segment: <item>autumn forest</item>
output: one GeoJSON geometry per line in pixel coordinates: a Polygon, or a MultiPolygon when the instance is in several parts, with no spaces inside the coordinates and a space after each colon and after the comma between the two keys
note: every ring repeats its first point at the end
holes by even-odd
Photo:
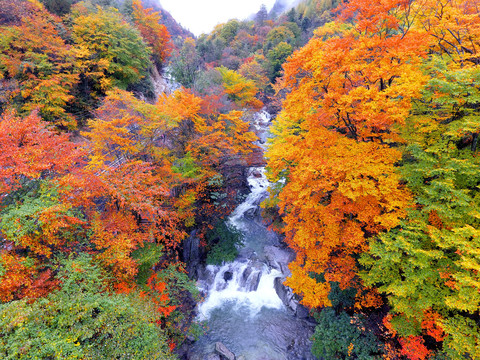
{"type": "Polygon", "coordinates": [[[290,8],[262,8],[248,20],[231,20],[198,37],[183,28],[154,0],[0,0],[0,359],[180,359],[182,346],[202,331],[196,320],[195,304],[202,301],[184,252],[185,240],[195,234],[205,263],[220,263],[235,259],[237,243],[231,242],[224,221],[249,192],[243,170],[258,163],[266,166],[270,196],[261,204],[264,221],[295,254],[285,282],[316,324],[310,352],[318,359],[406,359],[415,360],[480,359],[480,3],[476,0],[305,0],[290,8]],[[264,155],[249,119],[263,108],[274,116],[264,155]]]}

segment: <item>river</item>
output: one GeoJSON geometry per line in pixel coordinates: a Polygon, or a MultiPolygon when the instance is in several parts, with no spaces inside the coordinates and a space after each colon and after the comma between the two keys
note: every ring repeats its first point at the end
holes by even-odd
{"type": "MultiPolygon", "coordinates": [[[[276,234],[266,228],[262,221],[258,205],[268,196],[268,181],[264,175],[265,168],[250,168],[248,172],[248,181],[251,191],[247,198],[233,212],[227,221],[242,232],[243,244],[235,261],[218,266],[207,265],[202,271],[197,283],[200,290],[207,295],[205,300],[198,305],[198,320],[204,323],[207,331],[190,347],[187,358],[193,360],[220,359],[215,353],[215,344],[220,342],[236,355],[237,360],[315,360],[310,351],[311,343],[309,339],[313,333],[313,325],[306,309],[296,303],[290,290],[281,285],[288,273],[287,263],[293,259],[293,253],[284,247],[276,234]]],[[[259,113],[254,123],[263,144],[268,131],[269,116],[265,113],[259,113]]]]}

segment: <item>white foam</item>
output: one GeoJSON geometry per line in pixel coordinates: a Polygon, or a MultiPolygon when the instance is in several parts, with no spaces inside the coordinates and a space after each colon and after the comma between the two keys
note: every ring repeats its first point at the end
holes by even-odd
{"type": "Polygon", "coordinates": [[[261,199],[266,197],[268,193],[269,182],[265,175],[265,168],[261,167],[253,167],[249,169],[249,174],[247,178],[248,183],[251,191],[247,197],[244,202],[237,206],[237,207],[229,217],[229,222],[237,228],[241,229],[241,225],[239,221],[248,210],[257,208],[258,204],[261,199]]]}
{"type": "Polygon", "coordinates": [[[242,275],[249,264],[248,263],[232,262],[224,265],[220,267],[208,266],[207,269],[215,273],[215,279],[207,298],[198,306],[199,316],[199,320],[204,320],[209,318],[210,312],[214,309],[219,308],[227,302],[233,302],[236,307],[247,307],[251,316],[256,315],[264,307],[269,308],[280,309],[284,307],[274,288],[274,279],[283,275],[277,270],[270,269],[265,265],[260,271],[260,278],[257,289],[253,291],[248,291],[245,283],[242,283],[242,275]],[[232,274],[232,278],[226,281],[223,276],[227,271],[232,274]]]}

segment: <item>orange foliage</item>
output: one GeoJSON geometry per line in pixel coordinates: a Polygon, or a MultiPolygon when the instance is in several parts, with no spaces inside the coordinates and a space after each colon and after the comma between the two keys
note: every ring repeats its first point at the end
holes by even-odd
{"type": "MultiPolygon", "coordinates": [[[[279,195],[280,209],[284,216],[286,240],[297,253],[297,258],[290,266],[292,274],[285,283],[303,294],[303,303],[309,306],[320,306],[329,304],[327,297],[330,288],[329,281],[338,281],[342,289],[355,285],[357,270],[355,255],[367,249],[366,236],[390,229],[398,224],[399,217],[403,215],[409,196],[407,192],[399,186],[399,176],[392,172],[394,163],[401,157],[397,150],[370,142],[360,143],[321,128],[312,128],[299,143],[293,144],[297,151],[286,153],[297,165],[289,173],[289,181],[279,195]],[[324,274],[326,283],[319,283],[309,277],[310,272],[324,274]],[[363,166],[358,166],[360,157],[363,166]],[[302,154],[301,158],[297,158],[297,154],[302,154]]],[[[291,144],[283,146],[282,153],[290,148],[291,144]]],[[[283,161],[289,161],[287,156],[283,155],[283,161]]],[[[274,165],[274,158],[270,158],[270,164],[274,165]]]]}
{"type": "Polygon", "coordinates": [[[17,188],[20,180],[24,177],[31,179],[36,179],[48,173],[55,174],[60,174],[65,172],[77,162],[81,153],[70,141],[67,134],[58,134],[47,127],[35,111],[24,118],[19,117],[12,111],[6,111],[0,117],[0,194],[4,194],[17,188]]]}
{"type": "Polygon", "coordinates": [[[458,1],[454,0],[423,0],[417,5],[413,5],[418,8],[419,20],[429,35],[432,50],[449,56],[453,58],[456,66],[470,66],[478,64],[478,59],[480,43],[480,23],[478,20],[478,14],[480,10],[478,1],[474,0],[462,0],[458,1]]]}
{"type": "Polygon", "coordinates": [[[428,219],[429,224],[437,228],[438,229],[442,229],[444,226],[443,222],[439,216],[437,211],[436,210],[432,210],[429,214],[428,219]]]}
{"type": "Polygon", "coordinates": [[[22,6],[22,16],[21,24],[11,26],[2,29],[2,36],[6,42],[0,48],[0,78],[20,80],[20,87],[12,91],[8,96],[11,100],[16,96],[20,96],[23,100],[22,110],[27,111],[38,109],[44,118],[60,126],[72,128],[76,126],[75,120],[71,114],[67,114],[65,110],[66,104],[73,100],[70,90],[78,83],[78,75],[74,70],[74,57],[70,47],[59,35],[56,25],[60,20],[46,11],[39,3],[27,2],[22,4],[15,2],[9,6],[22,6]]]}
{"type": "Polygon", "coordinates": [[[415,336],[411,335],[406,338],[400,338],[399,340],[402,347],[401,354],[406,356],[409,360],[425,360],[430,355],[430,351],[425,347],[423,338],[420,336],[415,336]]]}
{"type": "Polygon", "coordinates": [[[14,300],[23,289],[31,287],[33,282],[33,277],[35,270],[33,266],[27,266],[27,260],[15,254],[5,251],[0,254],[0,264],[4,270],[4,272],[0,278],[0,300],[4,302],[14,300]]]}
{"type": "Polygon", "coordinates": [[[424,318],[421,324],[422,327],[425,331],[427,335],[429,335],[439,342],[443,341],[446,336],[442,328],[441,323],[442,317],[437,313],[433,311],[424,311],[424,318]]]}
{"type": "Polygon", "coordinates": [[[131,257],[131,252],[137,248],[139,244],[142,244],[143,238],[142,234],[139,232],[133,215],[116,211],[112,209],[108,209],[105,213],[92,219],[91,228],[92,232],[91,241],[95,245],[98,252],[97,258],[103,266],[110,269],[115,277],[115,281],[127,281],[132,282],[137,272],[137,264],[131,257]]]}
{"type": "MultiPolygon", "coordinates": [[[[276,199],[285,223],[286,242],[298,253],[296,259],[290,266],[292,274],[285,283],[303,297],[303,303],[311,307],[331,305],[328,297],[331,281],[339,282],[341,288],[362,287],[357,275],[357,255],[368,250],[368,239],[378,233],[394,228],[404,215],[410,197],[395,171],[395,166],[402,154],[390,144],[404,141],[398,136],[398,128],[409,114],[412,100],[420,95],[420,90],[426,79],[421,73],[420,64],[428,45],[422,33],[410,29],[409,2],[401,0],[355,0],[344,4],[343,19],[354,18],[351,26],[337,22],[318,29],[314,38],[304,47],[292,55],[284,66],[283,88],[289,92],[283,104],[283,110],[276,119],[274,132],[276,137],[267,154],[271,179],[285,182],[276,199]],[[312,273],[324,275],[325,282],[319,282],[311,277],[312,273]]],[[[373,296],[365,304],[374,304],[378,301],[373,296]]]]}
{"type": "Polygon", "coordinates": [[[0,301],[6,302],[21,298],[35,299],[44,296],[54,288],[58,286],[58,281],[52,279],[52,272],[48,269],[42,272],[38,273],[35,265],[31,260],[21,257],[13,252],[5,251],[0,252],[0,265],[3,269],[3,273],[0,277],[0,301]]]}
{"type": "Polygon", "coordinates": [[[383,305],[383,301],[377,290],[374,288],[367,288],[362,291],[358,291],[356,297],[355,306],[357,309],[372,308],[379,308],[383,305]]]}

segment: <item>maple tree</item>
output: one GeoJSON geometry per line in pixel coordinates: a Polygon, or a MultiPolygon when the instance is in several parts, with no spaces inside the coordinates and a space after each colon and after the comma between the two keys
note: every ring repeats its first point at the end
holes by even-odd
{"type": "Polygon", "coordinates": [[[50,128],[43,122],[38,114],[34,112],[23,118],[19,116],[13,111],[6,111],[0,117],[0,142],[2,150],[0,154],[0,192],[3,196],[20,187],[22,183],[48,176],[48,174],[63,174],[78,160],[81,153],[74,144],[69,142],[69,137],[65,134],[60,134],[50,128]]]}
{"type": "Polygon", "coordinates": [[[17,8],[13,13],[20,12],[22,20],[10,26],[6,25],[1,27],[2,37],[0,44],[0,81],[10,81],[11,86],[6,87],[5,102],[15,104],[18,110],[25,114],[35,109],[39,110],[42,117],[62,127],[72,128],[76,126],[75,118],[67,112],[67,105],[73,100],[72,89],[78,82],[79,76],[74,67],[74,55],[71,48],[60,35],[57,26],[60,20],[46,11],[40,3],[18,2],[10,3],[9,7],[17,8]]]}
{"type": "Polygon", "coordinates": [[[145,9],[139,0],[133,0],[133,11],[132,15],[136,26],[140,32],[142,36],[151,47],[156,63],[162,64],[170,54],[173,46],[170,40],[170,35],[165,25],[160,24],[160,14],[152,9],[145,9]]]}
{"type": "MultiPolygon", "coordinates": [[[[412,98],[417,97],[424,79],[418,67],[420,56],[427,50],[420,35],[408,29],[398,31],[408,19],[408,10],[401,1],[381,2],[352,1],[344,5],[343,18],[355,17],[351,26],[337,22],[317,30],[316,35],[306,46],[293,55],[285,65],[283,85],[289,92],[274,126],[275,138],[267,153],[271,179],[285,182],[275,195],[285,222],[284,232],[288,243],[298,254],[291,266],[292,275],[285,283],[302,295],[304,303],[312,307],[329,305],[328,295],[331,281],[339,282],[341,289],[354,284],[361,288],[356,259],[357,254],[367,251],[369,238],[378,233],[396,227],[404,214],[409,197],[395,171],[395,165],[402,153],[388,145],[401,140],[395,126],[403,123],[411,106],[412,98]],[[323,275],[324,282],[315,280],[311,273],[323,275]]],[[[380,299],[374,295],[364,306],[374,306],[380,299]]]]}
{"type": "Polygon", "coordinates": [[[98,259],[106,266],[113,268],[117,280],[132,281],[138,271],[137,264],[130,256],[134,250],[151,242],[163,244],[168,247],[176,247],[185,234],[178,226],[178,218],[171,206],[170,186],[175,183],[175,176],[172,172],[167,158],[163,156],[167,151],[158,140],[166,131],[174,125],[176,121],[170,121],[153,106],[134,98],[132,94],[121,90],[117,90],[109,93],[103,104],[97,111],[97,118],[88,123],[91,127],[90,131],[83,134],[91,141],[86,145],[90,153],[87,165],[88,171],[98,178],[101,193],[105,200],[105,210],[101,214],[93,207],[92,241],[101,252],[98,259]]]}
{"type": "Polygon", "coordinates": [[[70,143],[67,135],[58,133],[47,126],[35,112],[23,118],[17,116],[14,111],[6,111],[0,118],[0,145],[3,150],[0,156],[0,177],[1,181],[0,192],[2,199],[0,206],[0,230],[5,247],[2,253],[2,269],[1,284],[3,301],[21,297],[33,298],[44,295],[55,283],[51,281],[50,270],[41,268],[42,259],[49,259],[54,251],[70,249],[77,241],[72,232],[82,232],[83,217],[68,203],[62,203],[59,199],[58,189],[52,182],[54,178],[63,175],[80,162],[81,152],[75,144],[70,143]]]}
{"type": "Polygon", "coordinates": [[[423,346],[423,337],[430,336],[443,345],[443,353],[450,358],[474,357],[478,355],[479,330],[474,320],[478,311],[478,225],[476,187],[478,183],[478,162],[476,154],[478,127],[477,111],[480,98],[474,83],[480,72],[477,64],[479,31],[478,5],[469,1],[432,3],[427,1],[418,5],[419,25],[425,29],[431,51],[424,68],[430,79],[422,91],[422,97],[415,105],[404,130],[404,135],[410,144],[406,149],[407,159],[400,168],[413,195],[415,204],[399,227],[371,244],[371,256],[365,256],[363,261],[369,270],[363,276],[366,282],[377,285],[381,292],[388,293],[393,315],[391,322],[395,331],[405,338],[404,347],[410,358],[426,358],[429,350],[423,346]]]}

